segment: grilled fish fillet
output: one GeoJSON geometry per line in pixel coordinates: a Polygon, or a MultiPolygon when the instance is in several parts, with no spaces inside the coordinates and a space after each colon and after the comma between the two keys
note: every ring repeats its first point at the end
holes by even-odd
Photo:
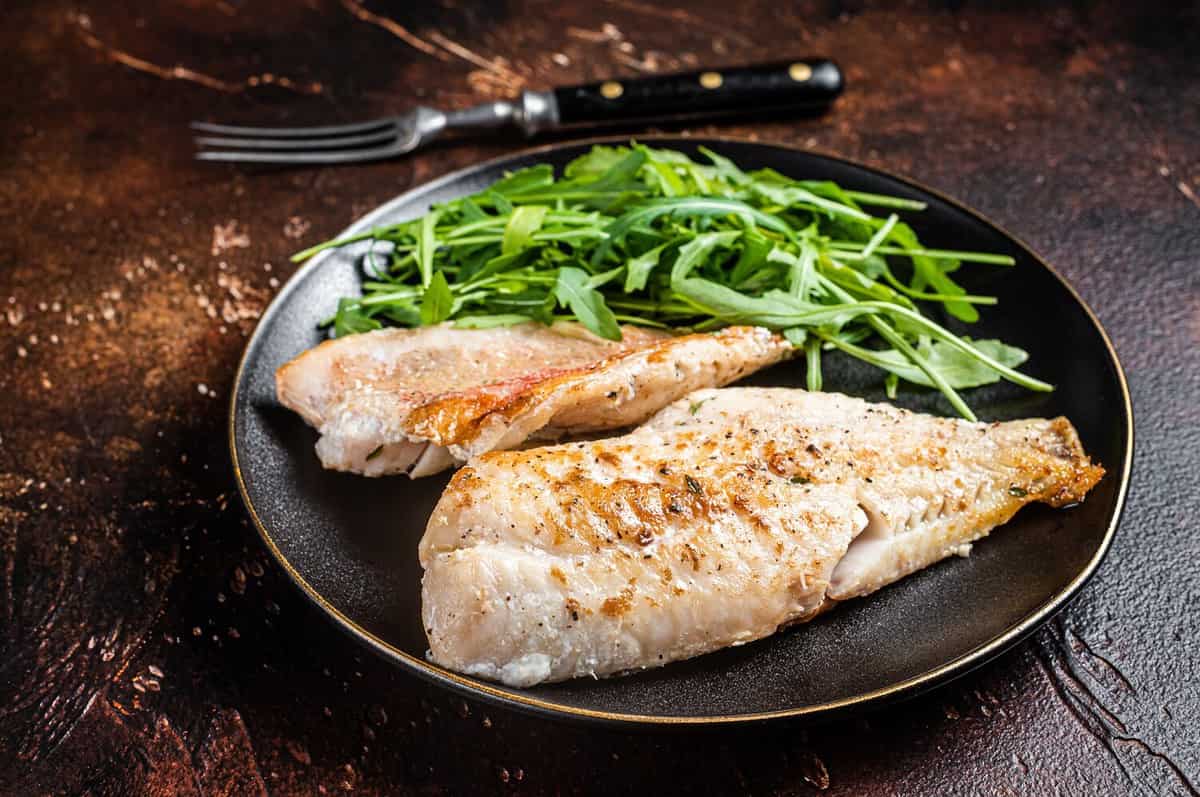
{"type": "Polygon", "coordinates": [[[792,348],[784,339],[758,327],[733,327],[714,333],[672,337],[664,333],[626,325],[620,343],[599,339],[576,324],[526,324],[486,330],[457,329],[447,325],[407,329],[384,329],[328,341],[304,353],[277,369],[276,396],[321,433],[315,449],[324,467],[375,476],[405,472],[416,478],[439,471],[487,451],[518,447],[530,438],[552,439],[564,434],[593,432],[633,425],[693,389],[723,385],[790,355],[792,348]]]}
{"type": "Polygon", "coordinates": [[[988,424],[927,416],[846,396],[785,389],[700,390],[664,409],[635,431],[623,437],[481,456],[456,473],[434,511],[420,546],[423,580],[423,619],[433,661],[457,671],[521,687],[582,676],[602,676],[655,666],[768,636],[784,625],[808,619],[837,602],[864,595],[952,554],[967,555],[970,545],[1032,501],[1061,506],[1080,501],[1104,473],[1084,453],[1073,426],[1063,417],[988,424]]]}

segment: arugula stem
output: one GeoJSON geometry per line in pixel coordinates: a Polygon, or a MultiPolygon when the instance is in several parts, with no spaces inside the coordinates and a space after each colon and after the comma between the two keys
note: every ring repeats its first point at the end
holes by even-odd
{"type": "Polygon", "coordinates": [[[1021,373],[997,361],[939,325],[925,318],[919,314],[897,306],[889,311],[906,318],[913,323],[926,329],[932,336],[981,361],[1010,381],[1027,389],[1039,392],[1051,392],[1055,389],[1053,385],[1021,373]]]}
{"type": "Polygon", "coordinates": [[[927,209],[927,204],[923,202],[904,198],[859,191],[846,190],[844,194],[860,204],[871,206],[892,208],[917,211],[921,211],[927,209]]]}
{"type": "Polygon", "coordinates": [[[933,293],[917,291],[905,285],[894,276],[889,268],[883,272],[884,279],[896,290],[912,298],[930,301],[937,301],[944,302],[955,301],[981,305],[995,305],[999,303],[996,297],[966,294],[957,295],[933,293]]]}
{"type": "MultiPolygon", "coordinates": [[[[1015,265],[1015,259],[1009,256],[967,251],[915,248],[887,245],[880,245],[874,250],[881,254],[892,254],[908,256],[924,256],[939,259],[1007,266],[1015,265]]],[[[827,246],[839,251],[839,257],[856,260],[865,259],[861,253],[861,244],[842,241],[830,241],[827,246]]]]}
{"type": "MultiPolygon", "coordinates": [[[[967,420],[975,421],[976,417],[956,391],[932,365],[894,329],[876,315],[869,315],[866,320],[876,332],[917,366],[943,394],[954,408],[967,420]]],[[[830,286],[843,302],[852,298],[835,285],[830,286]]]]}
{"type": "Polygon", "coordinates": [[[859,255],[861,259],[865,260],[873,254],[887,238],[899,220],[897,215],[891,214],[885,222],[874,234],[863,248],[859,255]]]}
{"type": "Polygon", "coordinates": [[[822,388],[821,358],[820,339],[811,336],[805,343],[806,365],[806,385],[808,390],[812,392],[819,392],[822,388]]]}
{"type": "Polygon", "coordinates": [[[290,260],[294,263],[304,262],[319,253],[328,249],[337,248],[356,242],[376,238],[376,233],[373,229],[365,232],[339,239],[330,240],[301,251],[291,256],[290,260]]]}

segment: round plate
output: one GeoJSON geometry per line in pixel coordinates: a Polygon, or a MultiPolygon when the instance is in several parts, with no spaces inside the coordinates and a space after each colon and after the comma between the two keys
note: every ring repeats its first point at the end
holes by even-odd
{"type": "MultiPolygon", "coordinates": [[[[1064,414],[1075,424],[1089,453],[1109,471],[1082,505],[1060,511],[1032,505],[975,547],[971,556],[944,561],[871,595],[761,641],[633,675],[514,689],[459,675],[429,663],[420,618],[420,578],[416,547],[448,476],[375,480],[322,470],[313,450],[316,433],[274,399],[275,368],[322,340],[317,324],[332,313],[340,296],[354,294],[360,286],[352,249],[326,252],[295,273],[266,311],[243,356],[232,401],[231,444],[239,489],[268,548],[307,595],[353,636],[417,675],[475,697],[548,715],[617,724],[708,724],[828,714],[917,693],[993,658],[1034,630],[1083,586],[1109,547],[1126,491],[1132,452],[1132,416],[1127,384],[1109,339],[1081,297],[1032,251],[967,207],[913,183],[845,160],[755,142],[664,137],[645,140],[692,154],[703,144],[748,168],[770,167],[793,177],[835,181],[848,188],[909,197],[929,203],[926,211],[906,215],[927,246],[1008,253],[1018,261],[1013,269],[970,264],[956,274],[970,293],[997,294],[1000,306],[983,308],[981,321],[968,327],[944,321],[955,330],[976,338],[997,337],[1030,351],[1026,371],[1059,386],[1051,395],[1028,392],[1006,383],[965,393],[982,420],[1064,414]]],[[[597,141],[542,148],[492,161],[443,177],[388,202],[350,227],[346,233],[417,216],[433,204],[477,191],[509,171],[544,161],[561,167],[597,141]]],[[[881,373],[849,359],[829,356],[824,367],[826,388],[883,401],[881,373]]],[[[802,387],[803,365],[785,363],[756,376],[753,383],[802,387]]],[[[902,391],[898,403],[917,410],[952,414],[937,393],[902,391]]]]}

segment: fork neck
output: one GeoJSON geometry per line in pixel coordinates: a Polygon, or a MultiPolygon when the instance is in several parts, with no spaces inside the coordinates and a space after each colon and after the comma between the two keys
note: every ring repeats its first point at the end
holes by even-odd
{"type": "Polygon", "coordinates": [[[525,91],[516,102],[500,101],[485,103],[464,109],[445,112],[445,129],[493,129],[507,127],[517,127],[527,135],[558,126],[559,121],[558,106],[553,93],[525,91]]]}

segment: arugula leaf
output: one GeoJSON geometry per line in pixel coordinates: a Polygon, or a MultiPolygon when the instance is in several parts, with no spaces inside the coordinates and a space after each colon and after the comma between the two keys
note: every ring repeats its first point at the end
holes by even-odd
{"type": "Polygon", "coordinates": [[[722,156],[705,147],[700,147],[699,151],[712,163],[718,176],[732,185],[741,185],[749,182],[751,178],[729,159],[722,156]]]}
{"type": "Polygon", "coordinates": [[[438,270],[434,274],[422,298],[420,309],[420,320],[423,325],[437,324],[447,319],[451,314],[453,303],[453,296],[443,271],[438,270]]]}
{"type": "Polygon", "coordinates": [[[677,197],[687,194],[687,189],[683,181],[669,164],[657,161],[649,163],[662,194],[669,197],[677,197]]]}
{"type": "Polygon", "coordinates": [[[802,327],[793,327],[782,330],[782,335],[796,348],[802,347],[808,338],[808,332],[802,327]]]}
{"type": "Polygon", "coordinates": [[[603,273],[590,276],[586,283],[587,288],[596,289],[602,287],[623,275],[625,271],[626,266],[620,266],[603,273]]]}
{"type": "Polygon", "coordinates": [[[888,286],[880,283],[860,272],[845,266],[831,258],[827,258],[822,264],[825,277],[831,281],[862,296],[895,303],[902,306],[911,307],[911,302],[888,286]]]}
{"type": "MultiPolygon", "coordinates": [[[[962,295],[967,292],[949,277],[934,259],[925,255],[911,254],[910,258],[916,272],[925,282],[941,294],[952,295],[962,295]]],[[[908,224],[900,223],[894,226],[890,237],[906,249],[919,249],[920,245],[915,232],[908,224]]],[[[968,303],[947,301],[945,305],[947,311],[957,319],[970,323],[978,321],[979,317],[978,311],[968,303]]]]}
{"type": "Polygon", "coordinates": [[[387,319],[400,326],[418,326],[422,324],[419,307],[413,304],[394,302],[382,306],[378,315],[387,319]]]}
{"type": "Polygon", "coordinates": [[[801,251],[796,263],[789,273],[789,289],[794,296],[804,299],[809,297],[816,285],[815,272],[815,267],[819,257],[818,249],[811,240],[803,239],[801,245],[801,251]]]}
{"type": "Polygon", "coordinates": [[[674,241],[661,244],[628,261],[626,265],[626,276],[624,287],[625,293],[634,293],[643,290],[651,273],[658,265],[663,251],[674,241]]]}
{"type": "Polygon", "coordinates": [[[504,178],[490,186],[489,191],[505,197],[513,197],[552,185],[554,178],[553,167],[548,164],[538,164],[538,165],[507,174],[504,178]]]}
{"type": "Polygon", "coordinates": [[[560,305],[570,308],[586,329],[603,338],[611,340],[621,340],[622,336],[618,323],[600,293],[587,285],[590,275],[581,269],[570,267],[566,267],[559,270],[554,293],[560,305]]]}
{"type": "Polygon", "coordinates": [[[672,286],[689,275],[692,270],[709,256],[715,249],[729,246],[742,236],[741,231],[728,231],[724,232],[713,232],[700,234],[680,247],[671,271],[670,279],[672,286]]]}
{"type": "Polygon", "coordinates": [[[629,151],[629,147],[616,147],[601,145],[596,145],[587,153],[573,160],[564,170],[565,177],[572,178],[598,177],[611,169],[624,158],[629,151]]]}
{"type": "Polygon", "coordinates": [[[677,294],[702,308],[707,312],[730,323],[745,323],[777,328],[786,328],[803,324],[835,323],[848,311],[840,307],[827,307],[800,302],[789,295],[775,292],[759,297],[751,297],[709,280],[697,278],[681,279],[672,286],[677,294]]]}
{"type": "MultiPolygon", "coordinates": [[[[557,183],[552,190],[532,193],[523,198],[527,200],[548,201],[556,199],[573,201],[583,208],[598,210],[608,210],[625,205],[628,200],[639,198],[649,192],[649,187],[638,178],[640,170],[647,161],[647,153],[640,148],[630,149],[623,148],[619,150],[620,158],[613,160],[605,171],[598,174],[586,169],[584,174],[557,183]]],[[[606,157],[601,163],[609,164],[606,157]]]]}
{"type": "Polygon", "coordinates": [[[762,182],[754,182],[750,188],[752,193],[775,205],[788,209],[799,205],[815,210],[820,210],[833,215],[844,216],[859,221],[868,221],[872,218],[867,214],[851,206],[824,198],[798,185],[778,185],[762,182]]]}
{"type": "Polygon", "coordinates": [[[494,253],[493,247],[487,247],[480,250],[478,258],[474,258],[469,264],[465,264],[459,271],[457,276],[459,282],[466,284],[478,282],[497,273],[515,269],[526,264],[536,252],[527,249],[510,254],[499,254],[484,260],[482,259],[494,253]]]}
{"type": "Polygon", "coordinates": [[[501,246],[501,254],[506,255],[513,255],[531,244],[533,234],[541,228],[549,208],[542,205],[523,205],[514,209],[504,229],[501,246]]]}
{"type": "Polygon", "coordinates": [[[489,218],[470,197],[466,197],[461,200],[461,209],[464,220],[469,223],[487,220],[489,218]]]}
{"type": "MultiPolygon", "coordinates": [[[[586,183],[587,188],[593,191],[627,190],[633,180],[647,160],[647,155],[644,149],[638,148],[629,151],[625,156],[615,163],[595,181],[586,183]]],[[[643,187],[639,185],[631,187],[639,189],[643,187]]]]}
{"type": "MultiPolygon", "coordinates": [[[[942,342],[918,346],[918,350],[952,387],[958,389],[978,387],[999,382],[1002,376],[989,366],[942,342]]],[[[934,386],[928,377],[898,352],[891,350],[876,353],[872,358],[872,363],[911,383],[928,387],[934,386]]],[[[998,340],[988,339],[973,342],[974,347],[1001,363],[1011,367],[1020,365],[1028,359],[1028,355],[1024,350],[1004,344],[998,340]]]]}
{"type": "Polygon", "coordinates": [[[352,298],[343,298],[339,301],[334,323],[334,335],[339,338],[350,335],[382,328],[380,323],[361,310],[358,301],[352,298]]]}
{"type": "Polygon", "coordinates": [[[512,212],[514,205],[506,195],[493,189],[489,189],[483,193],[478,197],[488,201],[500,216],[506,216],[512,212]]]}
{"type": "Polygon", "coordinates": [[[422,286],[428,287],[432,278],[434,256],[437,243],[435,232],[437,222],[443,210],[433,210],[420,220],[420,229],[417,247],[417,257],[422,286]]]}
{"type": "Polygon", "coordinates": [[[664,215],[683,216],[711,216],[728,215],[742,218],[765,229],[785,234],[791,234],[791,228],[781,219],[763,212],[744,202],[737,200],[702,197],[664,198],[640,203],[612,222],[606,230],[610,238],[619,244],[634,226],[647,224],[664,215]]]}
{"type": "Polygon", "coordinates": [[[744,231],[741,238],[742,250],[738,260],[729,276],[729,284],[739,288],[749,279],[760,270],[769,258],[769,254],[775,247],[773,242],[760,233],[754,227],[744,231]]]}

